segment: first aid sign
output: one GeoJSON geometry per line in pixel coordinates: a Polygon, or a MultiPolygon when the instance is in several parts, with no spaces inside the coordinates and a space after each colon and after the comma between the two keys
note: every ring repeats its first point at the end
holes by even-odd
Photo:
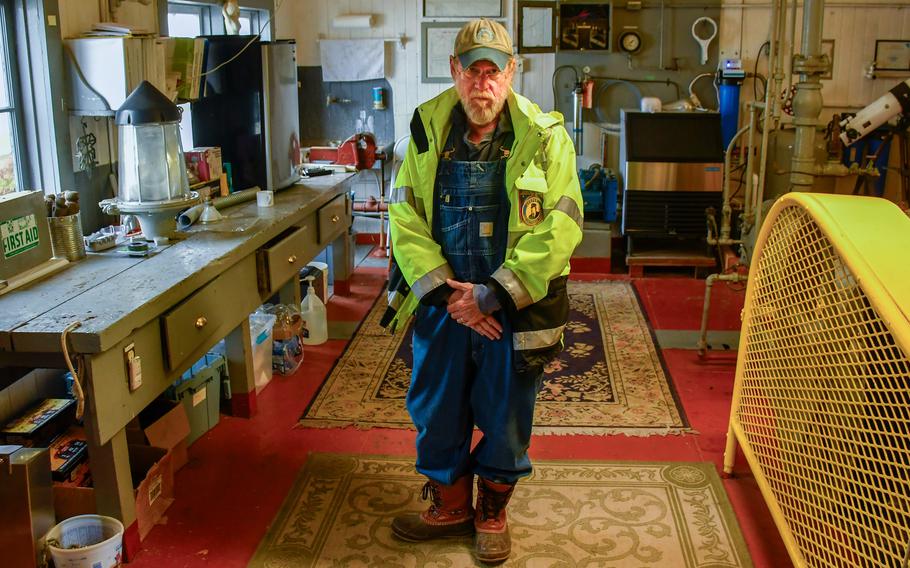
{"type": "Polygon", "coordinates": [[[0,241],[2,243],[4,258],[8,259],[38,246],[39,244],[39,234],[35,214],[15,218],[8,220],[0,221],[0,241]]]}

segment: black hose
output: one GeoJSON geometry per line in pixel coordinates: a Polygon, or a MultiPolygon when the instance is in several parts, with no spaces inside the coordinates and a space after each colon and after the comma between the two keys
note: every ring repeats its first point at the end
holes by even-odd
{"type": "Polygon", "coordinates": [[[602,79],[602,83],[598,88],[593,98],[592,105],[599,122],[604,123],[611,123],[602,115],[599,101],[606,90],[615,85],[621,85],[625,86],[637,97],[639,105],[642,97],[640,89],[629,81],[620,79],[602,79]]]}
{"type": "MultiPolygon", "coordinates": [[[[759,77],[758,68],[759,61],[766,45],[770,48],[770,41],[765,41],[760,47],[756,55],[754,66],[753,74],[755,77],[759,77]]],[[[759,98],[757,90],[757,83],[753,81],[753,91],[754,101],[765,100],[765,93],[767,89],[767,80],[762,76],[764,87],[763,92],[760,98],[759,98]]]]}

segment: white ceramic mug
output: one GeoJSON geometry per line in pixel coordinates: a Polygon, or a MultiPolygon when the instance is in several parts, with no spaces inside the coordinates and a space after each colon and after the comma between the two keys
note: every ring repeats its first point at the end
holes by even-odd
{"type": "Polygon", "coordinates": [[[274,205],[274,192],[270,190],[261,190],[256,193],[257,201],[257,205],[260,207],[270,207],[274,205]]]}

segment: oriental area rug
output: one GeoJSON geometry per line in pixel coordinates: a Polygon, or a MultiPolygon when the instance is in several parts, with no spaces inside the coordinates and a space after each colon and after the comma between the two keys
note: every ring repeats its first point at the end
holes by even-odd
{"type": "MultiPolygon", "coordinates": [[[[503,567],[597,566],[674,567],[752,567],[740,529],[712,463],[538,461],[531,476],[519,481],[507,510],[512,538],[512,555],[503,567]]],[[[429,567],[464,567],[477,565],[471,555],[472,537],[465,537],[425,543],[404,543],[394,538],[389,527],[393,517],[404,512],[421,511],[428,505],[419,498],[425,478],[414,472],[413,458],[311,454],[249,565],[253,568],[282,568],[372,566],[420,568],[429,567]]]]}
{"type": "MultiPolygon", "coordinates": [[[[543,385],[535,409],[534,434],[608,434],[619,433],[642,436],[683,432],[688,426],[664,369],[651,332],[631,284],[623,281],[570,282],[568,286],[570,302],[569,322],[565,332],[565,350],[546,368],[543,385]]],[[[301,427],[413,428],[405,404],[412,364],[411,329],[392,335],[378,324],[386,306],[382,295],[369,313],[300,420],[301,427]]]]}

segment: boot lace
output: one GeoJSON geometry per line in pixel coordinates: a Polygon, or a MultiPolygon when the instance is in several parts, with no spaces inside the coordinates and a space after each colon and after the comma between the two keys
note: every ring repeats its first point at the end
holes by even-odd
{"type": "Polygon", "coordinates": [[[421,498],[425,501],[429,499],[432,501],[432,510],[435,511],[441,507],[442,503],[441,497],[438,485],[432,481],[428,481],[424,485],[421,492],[421,498]]]}
{"type": "Polygon", "coordinates": [[[507,490],[503,492],[497,492],[481,484],[479,494],[479,501],[482,520],[486,520],[496,518],[505,507],[509,500],[514,487],[511,487],[507,490]]]}

